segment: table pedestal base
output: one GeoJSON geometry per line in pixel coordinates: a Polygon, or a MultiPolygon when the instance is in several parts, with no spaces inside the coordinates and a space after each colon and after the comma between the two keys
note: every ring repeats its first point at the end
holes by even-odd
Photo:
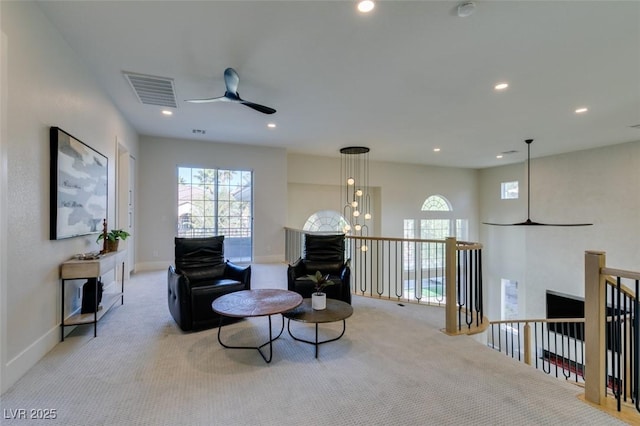
{"type": "Polygon", "coordinates": [[[318,327],[319,323],[315,323],[315,341],[311,341],[296,337],[292,333],[290,327],[291,320],[288,319],[287,327],[289,335],[295,340],[298,341],[314,345],[315,347],[315,358],[318,358],[318,346],[321,344],[327,343],[335,341],[339,339],[344,335],[346,328],[346,322],[344,319],[342,320],[343,324],[343,328],[341,333],[338,337],[331,339],[320,341],[318,339],[318,327]]]}

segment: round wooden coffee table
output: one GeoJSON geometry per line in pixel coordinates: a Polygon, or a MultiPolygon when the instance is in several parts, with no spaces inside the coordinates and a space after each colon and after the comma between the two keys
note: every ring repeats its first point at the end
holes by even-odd
{"type": "Polygon", "coordinates": [[[273,337],[271,315],[280,314],[295,308],[301,304],[303,300],[299,294],[288,290],[272,289],[257,289],[255,290],[244,290],[227,294],[215,299],[212,303],[212,309],[221,316],[218,331],[218,341],[223,347],[231,349],[256,349],[267,363],[271,363],[273,352],[273,342],[280,337],[284,329],[284,316],[282,319],[282,326],[280,331],[276,337],[273,337]],[[269,322],[269,340],[263,344],[258,346],[233,346],[223,343],[221,339],[221,333],[223,316],[238,318],[268,316],[269,322]],[[269,357],[266,356],[260,349],[269,344],[269,357]]]}
{"type": "Polygon", "coordinates": [[[326,299],[326,309],[322,310],[313,310],[310,298],[305,298],[302,304],[292,310],[283,313],[282,316],[288,319],[288,324],[287,328],[290,335],[295,340],[315,345],[315,357],[318,358],[318,345],[339,340],[344,335],[346,328],[346,318],[350,317],[353,313],[353,309],[351,305],[343,301],[332,299],[326,299]],[[290,324],[291,320],[315,324],[315,341],[310,341],[297,337],[292,334],[290,324]],[[322,341],[318,341],[318,324],[323,323],[336,322],[342,320],[343,325],[341,334],[337,337],[322,341]]]}

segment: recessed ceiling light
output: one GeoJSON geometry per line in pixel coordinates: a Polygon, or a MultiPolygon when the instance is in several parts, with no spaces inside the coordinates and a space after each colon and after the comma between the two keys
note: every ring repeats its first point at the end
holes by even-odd
{"type": "Polygon", "coordinates": [[[497,155],[496,156],[497,159],[502,159],[503,157],[503,155],[501,154],[497,155]]]}
{"type": "Polygon", "coordinates": [[[173,115],[173,112],[169,110],[163,110],[162,113],[164,115],[169,116],[173,115]]]}
{"type": "Polygon", "coordinates": [[[576,108],[575,113],[579,114],[584,113],[588,111],[588,108],[584,107],[582,107],[577,109],[576,108]]]}
{"type": "Polygon", "coordinates": [[[363,13],[367,13],[371,11],[375,8],[375,3],[371,0],[361,0],[363,1],[359,1],[357,7],[359,11],[363,13]]]}
{"type": "Polygon", "coordinates": [[[274,123],[268,123],[267,126],[269,128],[276,128],[276,124],[274,123]]]}
{"type": "Polygon", "coordinates": [[[504,90],[508,88],[509,86],[509,84],[505,82],[501,83],[499,83],[494,86],[494,89],[497,90],[504,90]]]}
{"type": "Polygon", "coordinates": [[[434,148],[433,151],[435,152],[439,152],[442,150],[439,148],[434,148]]]}

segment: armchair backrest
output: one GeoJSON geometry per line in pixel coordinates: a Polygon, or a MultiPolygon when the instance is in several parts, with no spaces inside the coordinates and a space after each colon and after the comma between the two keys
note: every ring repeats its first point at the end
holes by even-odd
{"type": "Polygon", "coordinates": [[[313,271],[318,270],[324,273],[337,273],[342,269],[345,259],[345,234],[329,235],[325,235],[305,234],[304,252],[303,256],[304,262],[308,271],[313,271]]]}
{"type": "Polygon", "coordinates": [[[327,261],[332,262],[339,261],[344,262],[345,242],[345,234],[326,235],[305,234],[304,255],[304,259],[312,261],[327,261]]]}
{"type": "Polygon", "coordinates": [[[191,238],[175,238],[175,265],[178,273],[187,275],[192,280],[200,280],[221,277],[224,273],[225,268],[224,251],[224,236],[213,236],[215,237],[191,238]]]}

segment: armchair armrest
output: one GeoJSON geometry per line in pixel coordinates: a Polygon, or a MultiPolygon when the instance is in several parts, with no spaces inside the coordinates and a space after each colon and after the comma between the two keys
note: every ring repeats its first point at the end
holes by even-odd
{"type": "Polygon", "coordinates": [[[292,278],[297,278],[307,274],[307,271],[306,266],[303,259],[299,258],[296,261],[288,266],[288,273],[290,272],[292,275],[293,273],[292,278]]]}
{"type": "Polygon", "coordinates": [[[347,259],[344,264],[341,270],[340,275],[342,281],[346,283],[350,283],[350,260],[352,259],[347,259]]]}
{"type": "Polygon", "coordinates": [[[306,274],[306,268],[301,258],[299,258],[293,263],[288,265],[287,272],[287,276],[288,290],[293,291],[295,290],[295,282],[296,278],[300,277],[306,274]]]}
{"type": "Polygon", "coordinates": [[[168,277],[169,287],[175,289],[178,296],[186,296],[188,292],[190,282],[188,277],[184,274],[180,273],[176,270],[174,266],[169,266],[168,273],[168,277]]]}
{"type": "Polygon", "coordinates": [[[242,282],[247,290],[250,289],[251,269],[251,265],[244,267],[235,264],[227,260],[224,275],[227,278],[233,279],[242,282]]]}
{"type": "Polygon", "coordinates": [[[168,270],[168,303],[169,309],[177,323],[182,329],[187,324],[191,324],[191,311],[189,308],[190,301],[189,300],[190,288],[188,278],[184,275],[177,272],[173,266],[170,266],[168,270]]]}

